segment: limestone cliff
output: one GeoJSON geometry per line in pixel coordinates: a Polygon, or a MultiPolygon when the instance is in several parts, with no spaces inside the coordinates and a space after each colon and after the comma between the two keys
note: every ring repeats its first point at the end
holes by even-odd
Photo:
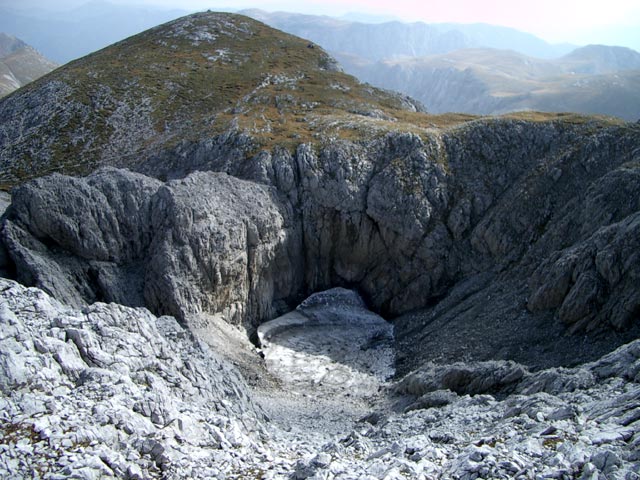
{"type": "MultiPolygon", "coordinates": [[[[73,304],[104,299],[131,305],[146,305],[154,311],[192,319],[199,314],[219,315],[229,322],[243,324],[249,331],[304,294],[335,285],[357,286],[375,309],[391,317],[438,303],[434,311],[448,319],[447,331],[471,338],[489,337],[476,348],[481,355],[509,347],[508,332],[517,331],[518,347],[527,349],[529,330],[574,331],[636,328],[640,297],[635,286],[639,266],[634,254],[638,236],[638,150],[640,131],[636,125],[613,126],[591,121],[581,124],[503,120],[482,120],[423,139],[415,135],[394,133],[368,145],[339,141],[316,152],[305,144],[292,155],[286,152],[262,156],[264,176],[244,180],[222,173],[194,173],[165,184],[142,175],[119,170],[101,170],[82,180],[58,175],[29,182],[14,191],[13,202],[4,219],[2,237],[22,282],[39,286],[73,304]],[[471,295],[473,306],[461,313],[458,309],[471,295]],[[496,333],[496,321],[508,324],[496,333]],[[478,323],[486,315],[491,321],[478,323]]],[[[415,340],[442,321],[427,316],[416,322],[415,315],[398,319],[399,336],[423,352],[415,340]]],[[[560,341],[549,339],[549,348],[562,350],[560,341]]],[[[195,328],[207,327],[191,319],[195,328]]],[[[545,364],[550,359],[531,359],[545,364]]]]}

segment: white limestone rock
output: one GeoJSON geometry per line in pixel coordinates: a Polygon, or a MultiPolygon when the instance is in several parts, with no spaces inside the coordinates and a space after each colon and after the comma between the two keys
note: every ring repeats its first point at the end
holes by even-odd
{"type": "Polygon", "coordinates": [[[252,404],[244,381],[234,369],[170,317],[157,318],[144,309],[134,309],[113,304],[94,304],[80,311],[64,306],[40,290],[24,287],[12,281],[0,279],[0,374],[1,410],[0,445],[6,460],[0,463],[0,476],[7,478],[32,478],[33,472],[77,478],[147,478],[162,474],[167,478],[187,478],[181,467],[186,462],[194,471],[212,461],[212,455],[221,450],[258,451],[261,415],[252,404]]]}

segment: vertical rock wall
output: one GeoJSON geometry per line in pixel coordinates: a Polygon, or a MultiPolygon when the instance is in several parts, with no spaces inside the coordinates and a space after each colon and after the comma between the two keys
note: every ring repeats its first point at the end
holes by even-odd
{"type": "MultiPolygon", "coordinates": [[[[239,162],[222,164],[217,144],[210,166],[228,173],[198,172],[165,183],[134,173],[106,168],[81,180],[57,175],[33,181],[17,189],[2,226],[2,238],[22,283],[41,287],[73,305],[100,300],[148,306],[153,312],[193,318],[204,312],[250,329],[275,315],[277,305],[292,304],[304,294],[338,285],[356,287],[376,310],[392,316],[433,304],[461,280],[484,273],[512,279],[505,284],[505,299],[529,295],[526,304],[532,314],[553,312],[574,330],[609,325],[620,329],[634,323],[640,302],[635,284],[639,269],[635,253],[638,223],[640,135],[637,127],[555,122],[531,123],[506,120],[482,120],[424,138],[411,134],[392,133],[364,145],[339,140],[321,147],[303,143],[293,154],[279,147],[239,162]]],[[[205,167],[208,149],[201,144],[193,161],[205,167]]],[[[180,168],[192,170],[186,157],[180,168]]]]}

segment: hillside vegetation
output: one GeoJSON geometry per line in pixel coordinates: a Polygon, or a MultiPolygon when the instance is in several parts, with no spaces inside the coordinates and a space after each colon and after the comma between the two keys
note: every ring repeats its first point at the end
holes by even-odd
{"type": "MultiPolygon", "coordinates": [[[[0,182],[6,186],[53,171],[86,172],[101,164],[133,166],[182,143],[229,134],[250,136],[248,150],[256,151],[261,148],[293,146],[316,139],[371,137],[393,122],[395,128],[414,131],[428,126],[434,121],[417,112],[421,108],[409,99],[372,88],[341,72],[332,58],[316,45],[273,29],[246,17],[228,14],[203,13],[181,19],[143,33],[67,65],[0,103],[0,114],[7,119],[0,127],[0,182]],[[29,118],[28,125],[19,118],[29,118]]],[[[455,117],[440,120],[445,123],[458,121],[455,117]]]]}

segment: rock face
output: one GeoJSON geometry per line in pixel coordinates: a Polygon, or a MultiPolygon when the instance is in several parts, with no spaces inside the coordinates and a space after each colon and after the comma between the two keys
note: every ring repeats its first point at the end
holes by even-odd
{"type": "Polygon", "coordinates": [[[49,187],[45,188],[42,180],[35,181],[30,187],[14,192],[13,198],[14,212],[21,222],[8,225],[5,231],[9,248],[15,251],[14,257],[18,279],[25,284],[38,286],[56,294],[59,299],[71,305],[104,300],[139,306],[143,305],[143,273],[140,263],[151,242],[151,197],[160,187],[161,183],[152,179],[115,171],[104,171],[85,179],[73,179],[57,175],[51,176],[49,187]],[[30,225],[30,232],[23,229],[24,225],[30,225]],[[66,253],[72,251],[78,254],[71,257],[66,253]],[[66,270],[67,275],[59,275],[60,270],[66,270]]]}
{"type": "Polygon", "coordinates": [[[401,362],[407,370],[427,359],[509,359],[543,367],[587,360],[635,337],[638,307],[636,241],[637,237],[639,125],[575,116],[522,115],[499,119],[429,116],[405,99],[372,89],[335,70],[333,60],[319,48],[241,16],[206,13],[177,20],[72,64],[0,103],[4,123],[0,124],[0,181],[12,185],[54,169],[69,173],[92,171],[97,164],[125,166],[140,173],[104,169],[84,179],[56,176],[21,184],[13,193],[13,203],[2,220],[3,265],[23,283],[40,287],[75,306],[102,300],[147,307],[156,314],[170,314],[202,332],[222,320],[243,326],[251,334],[259,324],[295,306],[306,294],[336,286],[356,287],[374,310],[388,317],[415,312],[396,320],[401,362]],[[609,331],[606,337],[591,336],[586,343],[561,337],[566,332],[609,331]],[[148,70],[161,74],[162,85],[141,73],[148,70]],[[121,66],[123,55],[141,63],[121,66]],[[176,65],[176,49],[186,53],[176,65]]]}
{"type": "Polygon", "coordinates": [[[637,258],[639,178],[637,166],[640,131],[636,125],[608,125],[599,123],[527,122],[505,119],[480,121],[422,138],[411,134],[393,133],[366,145],[338,141],[316,152],[308,145],[300,145],[294,155],[282,150],[227,167],[230,172],[246,181],[223,173],[195,173],[165,184],[136,173],[105,169],[84,179],[56,176],[28,183],[16,189],[2,228],[2,238],[21,282],[41,287],[74,306],[103,299],[135,306],[145,305],[155,313],[175,315],[193,327],[207,327],[203,314],[216,316],[253,331],[258,324],[297,302],[304,294],[337,285],[356,285],[373,308],[391,317],[417,310],[397,320],[398,338],[411,360],[501,357],[544,367],[590,359],[635,336],[640,297],[635,286],[640,267],[637,258]],[[610,330],[610,335],[576,347],[563,348],[562,329],[573,332],[610,330]],[[557,332],[545,345],[551,351],[542,356],[538,350],[550,331],[557,332]]]}
{"type": "MultiPolygon", "coordinates": [[[[200,173],[166,184],[142,175],[114,169],[104,169],[82,180],[55,175],[49,179],[37,180],[15,191],[13,197],[14,208],[9,214],[4,234],[21,282],[46,289],[65,303],[76,306],[97,301],[111,301],[132,306],[147,305],[155,311],[175,315],[184,320],[202,312],[217,313],[230,323],[240,323],[272,316],[272,304],[279,299],[289,297],[301,281],[300,234],[286,209],[279,203],[272,189],[217,173],[200,173]]],[[[194,329],[203,326],[192,322],[194,329]]]]}

